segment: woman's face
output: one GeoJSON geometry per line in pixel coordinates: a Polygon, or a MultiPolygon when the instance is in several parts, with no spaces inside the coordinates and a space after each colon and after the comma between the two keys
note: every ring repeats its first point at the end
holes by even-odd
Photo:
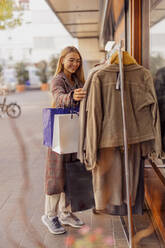
{"type": "Polygon", "coordinates": [[[64,73],[67,72],[72,73],[70,74],[77,72],[75,71],[79,68],[81,61],[79,54],[75,52],[71,52],[69,53],[63,58],[62,62],[64,69],[64,73]]]}

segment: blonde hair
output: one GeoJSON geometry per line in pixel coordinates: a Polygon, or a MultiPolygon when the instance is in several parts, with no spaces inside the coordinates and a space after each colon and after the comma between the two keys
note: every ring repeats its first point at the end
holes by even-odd
{"type": "Polygon", "coordinates": [[[76,47],[72,46],[67,46],[69,47],[64,48],[61,52],[60,56],[58,60],[57,66],[55,74],[55,76],[61,72],[63,71],[62,59],[68,54],[72,52],[77,53],[80,57],[80,65],[78,69],[77,69],[75,73],[78,79],[79,80],[83,83],[85,82],[84,75],[84,73],[82,63],[82,58],[80,53],[76,47]]]}

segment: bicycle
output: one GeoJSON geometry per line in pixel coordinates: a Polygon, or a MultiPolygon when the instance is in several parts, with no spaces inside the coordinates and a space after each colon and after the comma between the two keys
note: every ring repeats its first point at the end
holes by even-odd
{"type": "Polygon", "coordinates": [[[3,90],[2,93],[3,97],[4,95],[2,103],[0,103],[0,117],[1,117],[5,116],[3,115],[6,114],[11,118],[18,118],[21,114],[21,108],[16,102],[12,102],[8,104],[6,104],[7,99],[6,95],[7,95],[6,91],[3,90]]]}

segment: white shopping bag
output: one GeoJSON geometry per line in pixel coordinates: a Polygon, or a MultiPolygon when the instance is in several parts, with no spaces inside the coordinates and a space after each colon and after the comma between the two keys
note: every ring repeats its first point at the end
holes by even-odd
{"type": "Polygon", "coordinates": [[[79,132],[79,118],[77,114],[58,114],[54,116],[54,126],[53,135],[52,150],[60,154],[74,153],[78,152],[79,132]]]}

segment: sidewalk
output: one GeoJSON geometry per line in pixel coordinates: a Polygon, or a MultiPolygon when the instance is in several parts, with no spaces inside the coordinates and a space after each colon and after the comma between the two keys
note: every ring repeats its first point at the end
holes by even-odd
{"type": "MultiPolygon", "coordinates": [[[[46,149],[42,144],[42,107],[48,107],[50,103],[49,94],[44,92],[36,91],[30,91],[17,95],[8,96],[8,101],[15,98],[22,108],[22,113],[21,117],[15,120],[13,125],[7,117],[0,119],[0,143],[1,147],[0,154],[0,180],[1,184],[0,191],[0,235],[1,239],[0,244],[0,248],[10,248],[14,247],[21,248],[39,248],[43,247],[52,248],[67,248],[65,245],[65,238],[71,234],[78,236],[78,230],[73,228],[67,227],[67,234],[57,236],[50,234],[45,226],[41,223],[41,217],[44,211],[44,168],[46,156],[46,149]],[[24,186],[26,190],[21,187],[24,186]],[[23,208],[25,203],[25,209],[23,208]]],[[[99,227],[103,228],[105,235],[111,236],[114,240],[114,244],[113,248],[126,248],[128,247],[125,235],[123,231],[119,217],[107,215],[94,215],[91,210],[78,213],[79,217],[93,230],[99,227]]],[[[141,240],[139,247],[151,248],[164,247],[160,243],[155,233],[153,233],[149,236],[141,240]]],[[[146,211],[143,216],[138,216],[134,217],[135,231],[143,230],[152,224],[146,211]]]]}

